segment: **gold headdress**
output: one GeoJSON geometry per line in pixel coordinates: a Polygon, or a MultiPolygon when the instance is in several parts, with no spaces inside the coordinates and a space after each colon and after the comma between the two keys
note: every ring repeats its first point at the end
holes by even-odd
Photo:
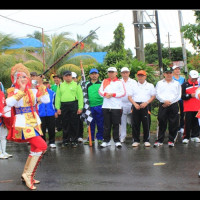
{"type": "Polygon", "coordinates": [[[16,65],[12,67],[11,72],[11,80],[13,84],[16,82],[16,76],[18,72],[23,72],[28,76],[26,77],[30,78],[30,73],[27,67],[26,67],[21,63],[20,63],[16,64],[16,65]]]}

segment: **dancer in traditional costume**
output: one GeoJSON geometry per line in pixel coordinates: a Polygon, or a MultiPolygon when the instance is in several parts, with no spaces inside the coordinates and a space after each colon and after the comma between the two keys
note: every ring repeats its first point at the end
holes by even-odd
{"type": "Polygon", "coordinates": [[[43,155],[46,151],[47,147],[46,143],[40,135],[43,135],[42,131],[40,127],[41,121],[36,111],[36,102],[49,103],[50,99],[47,91],[46,88],[42,83],[41,79],[38,80],[39,85],[36,89],[32,89],[30,78],[30,74],[27,68],[23,64],[19,63],[14,66],[11,70],[11,79],[14,86],[7,90],[8,94],[6,101],[7,106],[11,106],[11,115],[9,131],[7,139],[17,142],[30,142],[30,152],[27,160],[21,177],[23,182],[24,180],[27,187],[31,189],[35,189],[37,188],[33,185],[40,182],[34,179],[35,174],[39,163],[43,155]]]}

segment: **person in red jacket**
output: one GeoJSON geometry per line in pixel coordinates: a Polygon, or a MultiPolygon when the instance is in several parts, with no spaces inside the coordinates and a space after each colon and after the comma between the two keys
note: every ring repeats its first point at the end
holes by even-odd
{"type": "Polygon", "coordinates": [[[185,123],[183,137],[183,141],[181,141],[185,144],[188,144],[189,140],[196,142],[200,142],[199,135],[199,131],[200,131],[198,122],[198,118],[196,116],[200,107],[200,101],[196,98],[195,97],[195,93],[198,87],[198,83],[197,80],[199,76],[198,72],[195,70],[191,70],[189,73],[189,77],[188,81],[182,84],[182,94],[183,104],[185,116],[185,123]]]}

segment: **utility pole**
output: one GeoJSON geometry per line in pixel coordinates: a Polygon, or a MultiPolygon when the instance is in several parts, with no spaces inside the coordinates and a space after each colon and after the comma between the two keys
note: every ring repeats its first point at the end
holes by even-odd
{"type": "Polygon", "coordinates": [[[170,42],[170,36],[168,31],[168,44],[169,56],[170,61],[171,59],[171,55],[170,42]]]}
{"type": "Polygon", "coordinates": [[[159,65],[160,71],[160,77],[162,75],[163,71],[162,55],[162,51],[161,47],[160,36],[159,28],[158,15],[157,10],[156,9],[155,12],[156,26],[157,38],[158,52],[159,65]]]}
{"type": "Polygon", "coordinates": [[[188,72],[187,65],[187,57],[185,45],[184,41],[183,34],[181,31],[182,23],[182,15],[180,9],[178,12],[179,20],[180,32],[181,36],[182,50],[184,65],[184,70],[185,76],[188,72]]]}
{"type": "Polygon", "coordinates": [[[144,50],[143,32],[143,11],[133,11],[133,20],[135,36],[135,43],[136,55],[137,59],[144,62],[145,61],[144,50]]]}

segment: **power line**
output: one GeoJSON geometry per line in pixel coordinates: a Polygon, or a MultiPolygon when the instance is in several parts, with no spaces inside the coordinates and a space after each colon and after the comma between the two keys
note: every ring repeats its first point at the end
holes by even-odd
{"type": "Polygon", "coordinates": [[[6,18],[6,19],[17,22],[18,23],[30,26],[37,28],[43,29],[42,28],[42,27],[37,26],[26,23],[15,20],[2,15],[0,15],[0,17],[6,18]]]}
{"type": "Polygon", "coordinates": [[[108,15],[112,14],[116,12],[119,12],[119,10],[115,11],[114,11],[104,14],[94,17],[90,18],[82,23],[77,23],[77,22],[69,24],[63,26],[48,30],[44,31],[47,32],[56,31],[65,27],[75,25],[83,25],[94,19],[95,19],[108,15]]]}

